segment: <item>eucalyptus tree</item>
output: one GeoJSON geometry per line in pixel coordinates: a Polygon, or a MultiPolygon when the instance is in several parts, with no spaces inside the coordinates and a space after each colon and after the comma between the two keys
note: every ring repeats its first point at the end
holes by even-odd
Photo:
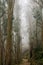
{"type": "MultiPolygon", "coordinates": [[[[15,12],[14,16],[15,18],[13,24],[13,29],[15,34],[14,41],[14,46],[15,58],[15,63],[19,64],[21,60],[21,52],[20,45],[21,41],[20,28],[20,21],[21,21],[20,17],[19,13],[20,15],[20,8],[19,4],[17,4],[15,6],[15,12]]],[[[17,3],[17,1],[15,2],[17,3]]]]}
{"type": "Polygon", "coordinates": [[[15,38],[14,45],[15,57],[15,63],[19,64],[21,60],[21,56],[19,55],[21,55],[20,44],[21,40],[20,31],[20,20],[18,16],[17,16],[16,20],[15,20],[13,25],[14,25],[13,29],[14,27],[15,38]]]}
{"type": "Polygon", "coordinates": [[[5,59],[6,63],[4,64],[9,65],[10,65],[12,60],[12,22],[13,10],[14,4],[14,0],[8,0],[8,16],[7,29],[7,35],[6,48],[6,61],[5,59]]]}
{"type": "Polygon", "coordinates": [[[3,2],[3,0],[0,0],[0,50],[1,48],[0,53],[0,58],[1,56],[0,61],[1,59],[0,64],[3,65],[4,65],[4,54],[3,56],[4,51],[4,47],[3,36],[2,25],[3,21],[3,17],[5,13],[3,2]]]}
{"type": "Polygon", "coordinates": [[[36,20],[36,34],[35,32],[36,42],[38,46],[39,39],[41,42],[41,38],[40,34],[41,36],[41,29],[42,21],[42,17],[41,12],[42,14],[40,7],[36,6],[37,7],[33,9],[33,14],[34,12],[33,16],[36,20]],[[38,37],[40,36],[40,38],[38,37]]]}
{"type": "Polygon", "coordinates": [[[43,64],[41,60],[39,59],[42,59],[42,53],[43,55],[42,47],[43,45],[41,44],[42,42],[42,38],[43,36],[40,36],[43,34],[41,30],[42,30],[42,10],[43,6],[42,8],[42,2],[41,4],[42,0],[40,1],[34,0],[36,4],[36,7],[34,7],[33,12],[34,13],[33,16],[36,20],[36,35],[35,33],[36,39],[36,48],[34,48],[34,59],[39,61],[36,63],[40,64],[43,64]],[[38,54],[39,52],[39,56],[38,54]],[[38,5],[37,6],[37,4],[38,4],[38,5]]]}
{"type": "MultiPolygon", "coordinates": [[[[38,4],[41,10],[41,13],[42,12],[43,12],[43,5],[43,0],[32,0],[37,4],[38,4]]],[[[43,48],[43,13],[41,14],[42,22],[42,27],[41,25],[42,33],[41,31],[42,35],[41,33],[42,37],[41,35],[42,43],[42,50],[43,48]]]]}
{"type": "MultiPolygon", "coordinates": [[[[2,35],[1,28],[1,24],[0,26],[0,65],[2,65],[2,35]]],[[[0,23],[1,23],[1,22],[0,21],[0,23]]]]}

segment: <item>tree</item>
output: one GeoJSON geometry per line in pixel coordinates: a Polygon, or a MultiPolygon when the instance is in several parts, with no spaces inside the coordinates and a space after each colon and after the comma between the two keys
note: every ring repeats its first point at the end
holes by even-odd
{"type": "MultiPolygon", "coordinates": [[[[38,0],[32,0],[37,3],[35,4],[38,4],[41,9],[41,11],[42,13],[43,9],[43,0],[40,0],[36,1],[38,0]]],[[[42,35],[41,40],[42,38],[42,50],[43,48],[43,17],[42,16],[43,14],[41,13],[41,17],[42,21],[41,20],[42,24],[42,28],[41,26],[42,30],[41,35],[42,35]]]]}
{"type": "Polygon", "coordinates": [[[36,40],[37,42],[36,43],[37,45],[36,45],[36,48],[33,49],[34,50],[34,57],[33,58],[34,58],[34,61],[36,61],[38,65],[39,64],[39,65],[43,65],[42,61],[40,60],[43,59],[43,56],[42,56],[43,55],[43,50],[42,50],[42,47],[43,45],[41,43],[43,43],[41,42],[41,39],[43,39],[42,37],[43,37],[43,36],[40,36],[40,33],[42,35],[43,34],[42,31],[41,31],[42,30],[42,4],[40,4],[40,1],[37,1],[35,0],[37,6],[37,4],[40,5],[33,9],[33,12],[34,12],[33,17],[36,19],[36,40]],[[38,53],[40,54],[38,55],[38,53]],[[36,60],[38,60],[38,62],[36,60]],[[40,40],[40,43],[39,43],[40,40]],[[40,29],[41,29],[41,30],[40,29]],[[41,45],[42,45],[42,46],[41,45]]]}
{"type": "Polygon", "coordinates": [[[8,16],[7,29],[7,35],[6,48],[6,65],[10,65],[11,64],[12,52],[12,22],[13,10],[14,3],[13,2],[15,1],[12,0],[8,0],[8,16]]]}
{"type": "MultiPolygon", "coordinates": [[[[0,65],[2,65],[2,36],[1,29],[1,25],[0,26],[0,65]]],[[[0,23],[1,24],[1,21],[0,23]]]]}
{"type": "Polygon", "coordinates": [[[5,58],[4,53],[4,47],[3,36],[2,25],[4,13],[4,6],[1,0],[0,1],[0,65],[4,65],[5,62],[3,62],[4,60],[4,56],[5,58]]]}
{"type": "Polygon", "coordinates": [[[14,31],[16,35],[15,36],[15,47],[14,45],[15,51],[14,49],[15,53],[15,63],[17,63],[19,65],[19,63],[21,62],[21,58],[20,54],[21,56],[20,44],[21,40],[20,31],[20,20],[18,16],[17,17],[14,23],[14,31]]]}

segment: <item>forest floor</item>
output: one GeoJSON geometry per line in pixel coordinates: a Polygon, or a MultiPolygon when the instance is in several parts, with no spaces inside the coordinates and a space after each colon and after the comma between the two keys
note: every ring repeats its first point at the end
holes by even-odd
{"type": "Polygon", "coordinates": [[[22,63],[19,65],[30,65],[30,62],[29,64],[28,59],[23,59],[22,63]]]}

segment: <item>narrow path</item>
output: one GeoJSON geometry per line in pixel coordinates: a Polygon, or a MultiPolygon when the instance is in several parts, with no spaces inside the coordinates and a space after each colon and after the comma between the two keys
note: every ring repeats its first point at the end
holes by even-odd
{"type": "Polygon", "coordinates": [[[30,62],[29,64],[28,59],[23,59],[22,64],[19,65],[30,65],[30,62]]]}

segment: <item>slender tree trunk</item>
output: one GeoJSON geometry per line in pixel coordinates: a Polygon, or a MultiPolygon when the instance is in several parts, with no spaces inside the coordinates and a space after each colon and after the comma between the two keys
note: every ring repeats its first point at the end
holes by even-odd
{"type": "Polygon", "coordinates": [[[21,59],[20,58],[20,36],[18,32],[17,34],[18,38],[17,47],[17,64],[19,65],[21,59]]]}
{"type": "Polygon", "coordinates": [[[20,33],[17,32],[17,43],[15,45],[15,63],[17,63],[17,65],[19,65],[21,60],[21,57],[20,54],[21,56],[20,52],[21,54],[20,50],[21,52],[20,47],[20,41],[21,37],[20,39],[20,33]]]}
{"type": "Polygon", "coordinates": [[[2,40],[2,36],[1,25],[1,19],[0,21],[0,65],[3,65],[3,47],[2,40]]]}
{"type": "MultiPolygon", "coordinates": [[[[43,49],[43,13],[42,16],[42,26],[41,31],[42,29],[41,33],[42,37],[41,35],[42,39],[42,51],[43,49]]],[[[43,7],[41,10],[43,11],[43,7]]]]}
{"type": "MultiPolygon", "coordinates": [[[[1,43],[3,43],[1,42],[1,23],[0,23],[0,65],[1,65],[1,43]]],[[[0,21],[1,22],[1,21],[0,21]]]]}
{"type": "Polygon", "coordinates": [[[6,65],[11,65],[11,61],[12,53],[12,22],[13,10],[13,0],[8,0],[8,18],[7,31],[7,36],[6,49],[6,65]]]}

